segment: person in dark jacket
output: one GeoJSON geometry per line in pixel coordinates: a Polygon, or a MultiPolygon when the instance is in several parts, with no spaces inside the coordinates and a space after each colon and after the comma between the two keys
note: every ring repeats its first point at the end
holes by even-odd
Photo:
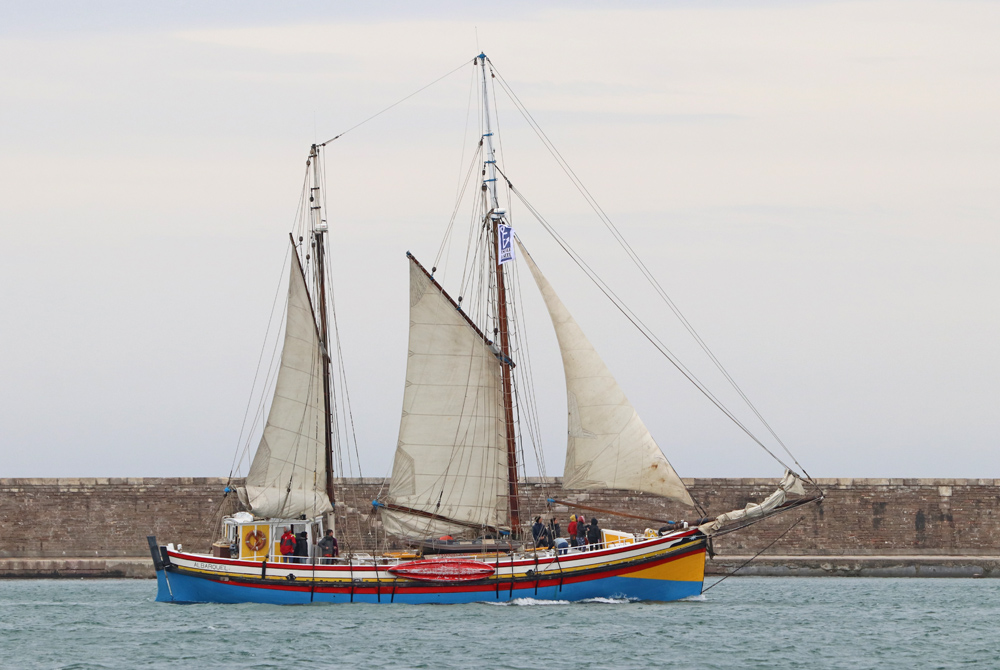
{"type": "Polygon", "coordinates": [[[588,544],[595,545],[595,548],[602,548],[601,544],[602,534],[596,518],[592,518],[590,523],[587,527],[587,532],[586,530],[588,544]]]}
{"type": "Polygon", "coordinates": [[[535,516],[533,526],[532,524],[531,530],[533,541],[536,546],[540,545],[545,531],[545,527],[541,520],[541,516],[535,516]]]}
{"type": "Polygon", "coordinates": [[[536,516],[531,530],[534,543],[536,547],[545,547],[552,548],[553,544],[547,528],[541,521],[541,516],[536,516]]]}
{"type": "Polygon", "coordinates": [[[296,541],[294,554],[296,563],[307,563],[309,554],[308,535],[306,531],[302,531],[296,535],[296,541]]]}
{"type": "Polygon", "coordinates": [[[550,538],[553,542],[561,535],[560,525],[556,517],[552,517],[549,522],[548,527],[550,538]]]}
{"type": "Polygon", "coordinates": [[[320,556],[327,559],[337,557],[339,554],[339,546],[332,529],[327,529],[324,538],[318,542],[317,547],[320,556]]]}
{"type": "Polygon", "coordinates": [[[577,534],[577,545],[581,547],[586,547],[587,543],[586,534],[586,530],[587,526],[582,515],[579,515],[578,518],[576,530],[577,534]]]}

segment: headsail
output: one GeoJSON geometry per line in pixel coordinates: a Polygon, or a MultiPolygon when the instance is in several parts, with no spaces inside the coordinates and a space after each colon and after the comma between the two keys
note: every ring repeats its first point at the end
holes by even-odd
{"type": "MultiPolygon", "coordinates": [[[[709,535],[713,534],[729,524],[756,518],[763,518],[771,514],[788,499],[788,493],[804,495],[805,491],[802,479],[790,470],[786,469],[777,489],[760,503],[749,503],[743,508],[720,515],[710,522],[699,526],[699,530],[709,535]]],[[[815,496],[810,501],[816,500],[815,496]]]]}
{"type": "Polygon", "coordinates": [[[333,510],[326,489],[326,446],[322,347],[298,254],[293,250],[288,292],[288,301],[284,342],[274,395],[262,437],[244,485],[238,491],[241,499],[256,516],[275,518],[295,518],[302,514],[310,518],[333,510]]]}
{"type": "Polygon", "coordinates": [[[471,527],[497,527],[505,523],[507,507],[507,465],[505,424],[500,390],[500,364],[488,341],[411,255],[410,274],[410,322],[408,356],[402,415],[388,498],[394,505],[463,522],[459,525],[394,509],[381,509],[382,519],[387,531],[397,536],[426,538],[443,534],[468,534],[471,527]]]}
{"type": "Polygon", "coordinates": [[[566,380],[569,424],[567,449],[563,485],[569,489],[585,489],[606,488],[643,491],[667,497],[689,505],[694,504],[686,488],[654,440],[603,361],[525,249],[518,240],[522,257],[527,263],[544,299],[556,333],[562,355],[566,380]]]}

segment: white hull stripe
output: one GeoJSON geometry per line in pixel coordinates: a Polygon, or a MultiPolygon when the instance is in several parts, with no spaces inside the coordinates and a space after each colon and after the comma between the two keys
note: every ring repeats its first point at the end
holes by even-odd
{"type": "MultiPolygon", "coordinates": [[[[293,563],[244,561],[176,551],[168,551],[172,564],[178,568],[208,576],[259,578],[264,574],[274,578],[332,581],[410,582],[411,580],[394,576],[388,570],[408,561],[394,561],[376,566],[371,563],[319,565],[293,563]]],[[[610,568],[616,565],[675,553],[686,545],[696,546],[697,540],[692,532],[683,535],[667,536],[611,549],[555,556],[549,555],[511,561],[510,557],[486,557],[481,561],[494,567],[497,571],[490,579],[527,577],[551,577],[566,575],[597,568],[610,568]]],[[[477,560],[476,555],[462,555],[466,560],[477,560]]]]}

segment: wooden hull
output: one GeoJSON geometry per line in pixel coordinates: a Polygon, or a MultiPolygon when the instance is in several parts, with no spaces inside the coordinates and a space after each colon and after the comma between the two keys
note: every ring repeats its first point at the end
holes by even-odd
{"type": "Polygon", "coordinates": [[[231,560],[157,547],[158,601],[182,603],[205,602],[232,603],[251,602],[281,604],[336,603],[449,603],[502,602],[525,598],[576,601],[597,598],[623,598],[633,600],[670,601],[701,594],[703,584],[706,539],[695,531],[688,531],[598,551],[529,557],[491,556],[487,561],[495,571],[483,579],[428,582],[397,576],[388,571],[406,563],[383,565],[310,565],[231,560]]]}

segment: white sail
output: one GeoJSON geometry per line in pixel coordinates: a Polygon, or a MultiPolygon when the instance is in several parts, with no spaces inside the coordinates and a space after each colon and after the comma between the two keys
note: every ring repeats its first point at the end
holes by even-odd
{"type": "Polygon", "coordinates": [[[381,516],[387,532],[398,536],[422,538],[475,533],[478,527],[497,527],[507,519],[507,470],[506,433],[500,386],[501,365],[485,338],[411,256],[410,275],[410,324],[406,381],[398,442],[388,494],[388,503],[469,524],[465,526],[396,509],[383,509],[381,516]]]}
{"type": "Polygon", "coordinates": [[[728,524],[749,519],[766,517],[786,501],[789,493],[801,495],[805,493],[803,482],[795,473],[787,469],[777,489],[760,503],[749,503],[743,508],[720,515],[710,522],[699,526],[699,530],[708,535],[712,535],[728,524]]]}
{"type": "Polygon", "coordinates": [[[692,506],[693,502],[686,488],[654,440],[601,358],[519,241],[522,257],[527,263],[543,297],[555,329],[562,356],[566,380],[568,407],[568,440],[563,485],[567,489],[596,489],[605,488],[642,491],[664,496],[692,506]]]}
{"type": "Polygon", "coordinates": [[[302,513],[311,518],[333,509],[326,491],[326,468],[325,409],[321,342],[298,256],[294,251],[289,281],[287,315],[283,349],[272,402],[265,427],[243,488],[238,491],[240,497],[256,516],[271,518],[297,518],[302,513]]]}

